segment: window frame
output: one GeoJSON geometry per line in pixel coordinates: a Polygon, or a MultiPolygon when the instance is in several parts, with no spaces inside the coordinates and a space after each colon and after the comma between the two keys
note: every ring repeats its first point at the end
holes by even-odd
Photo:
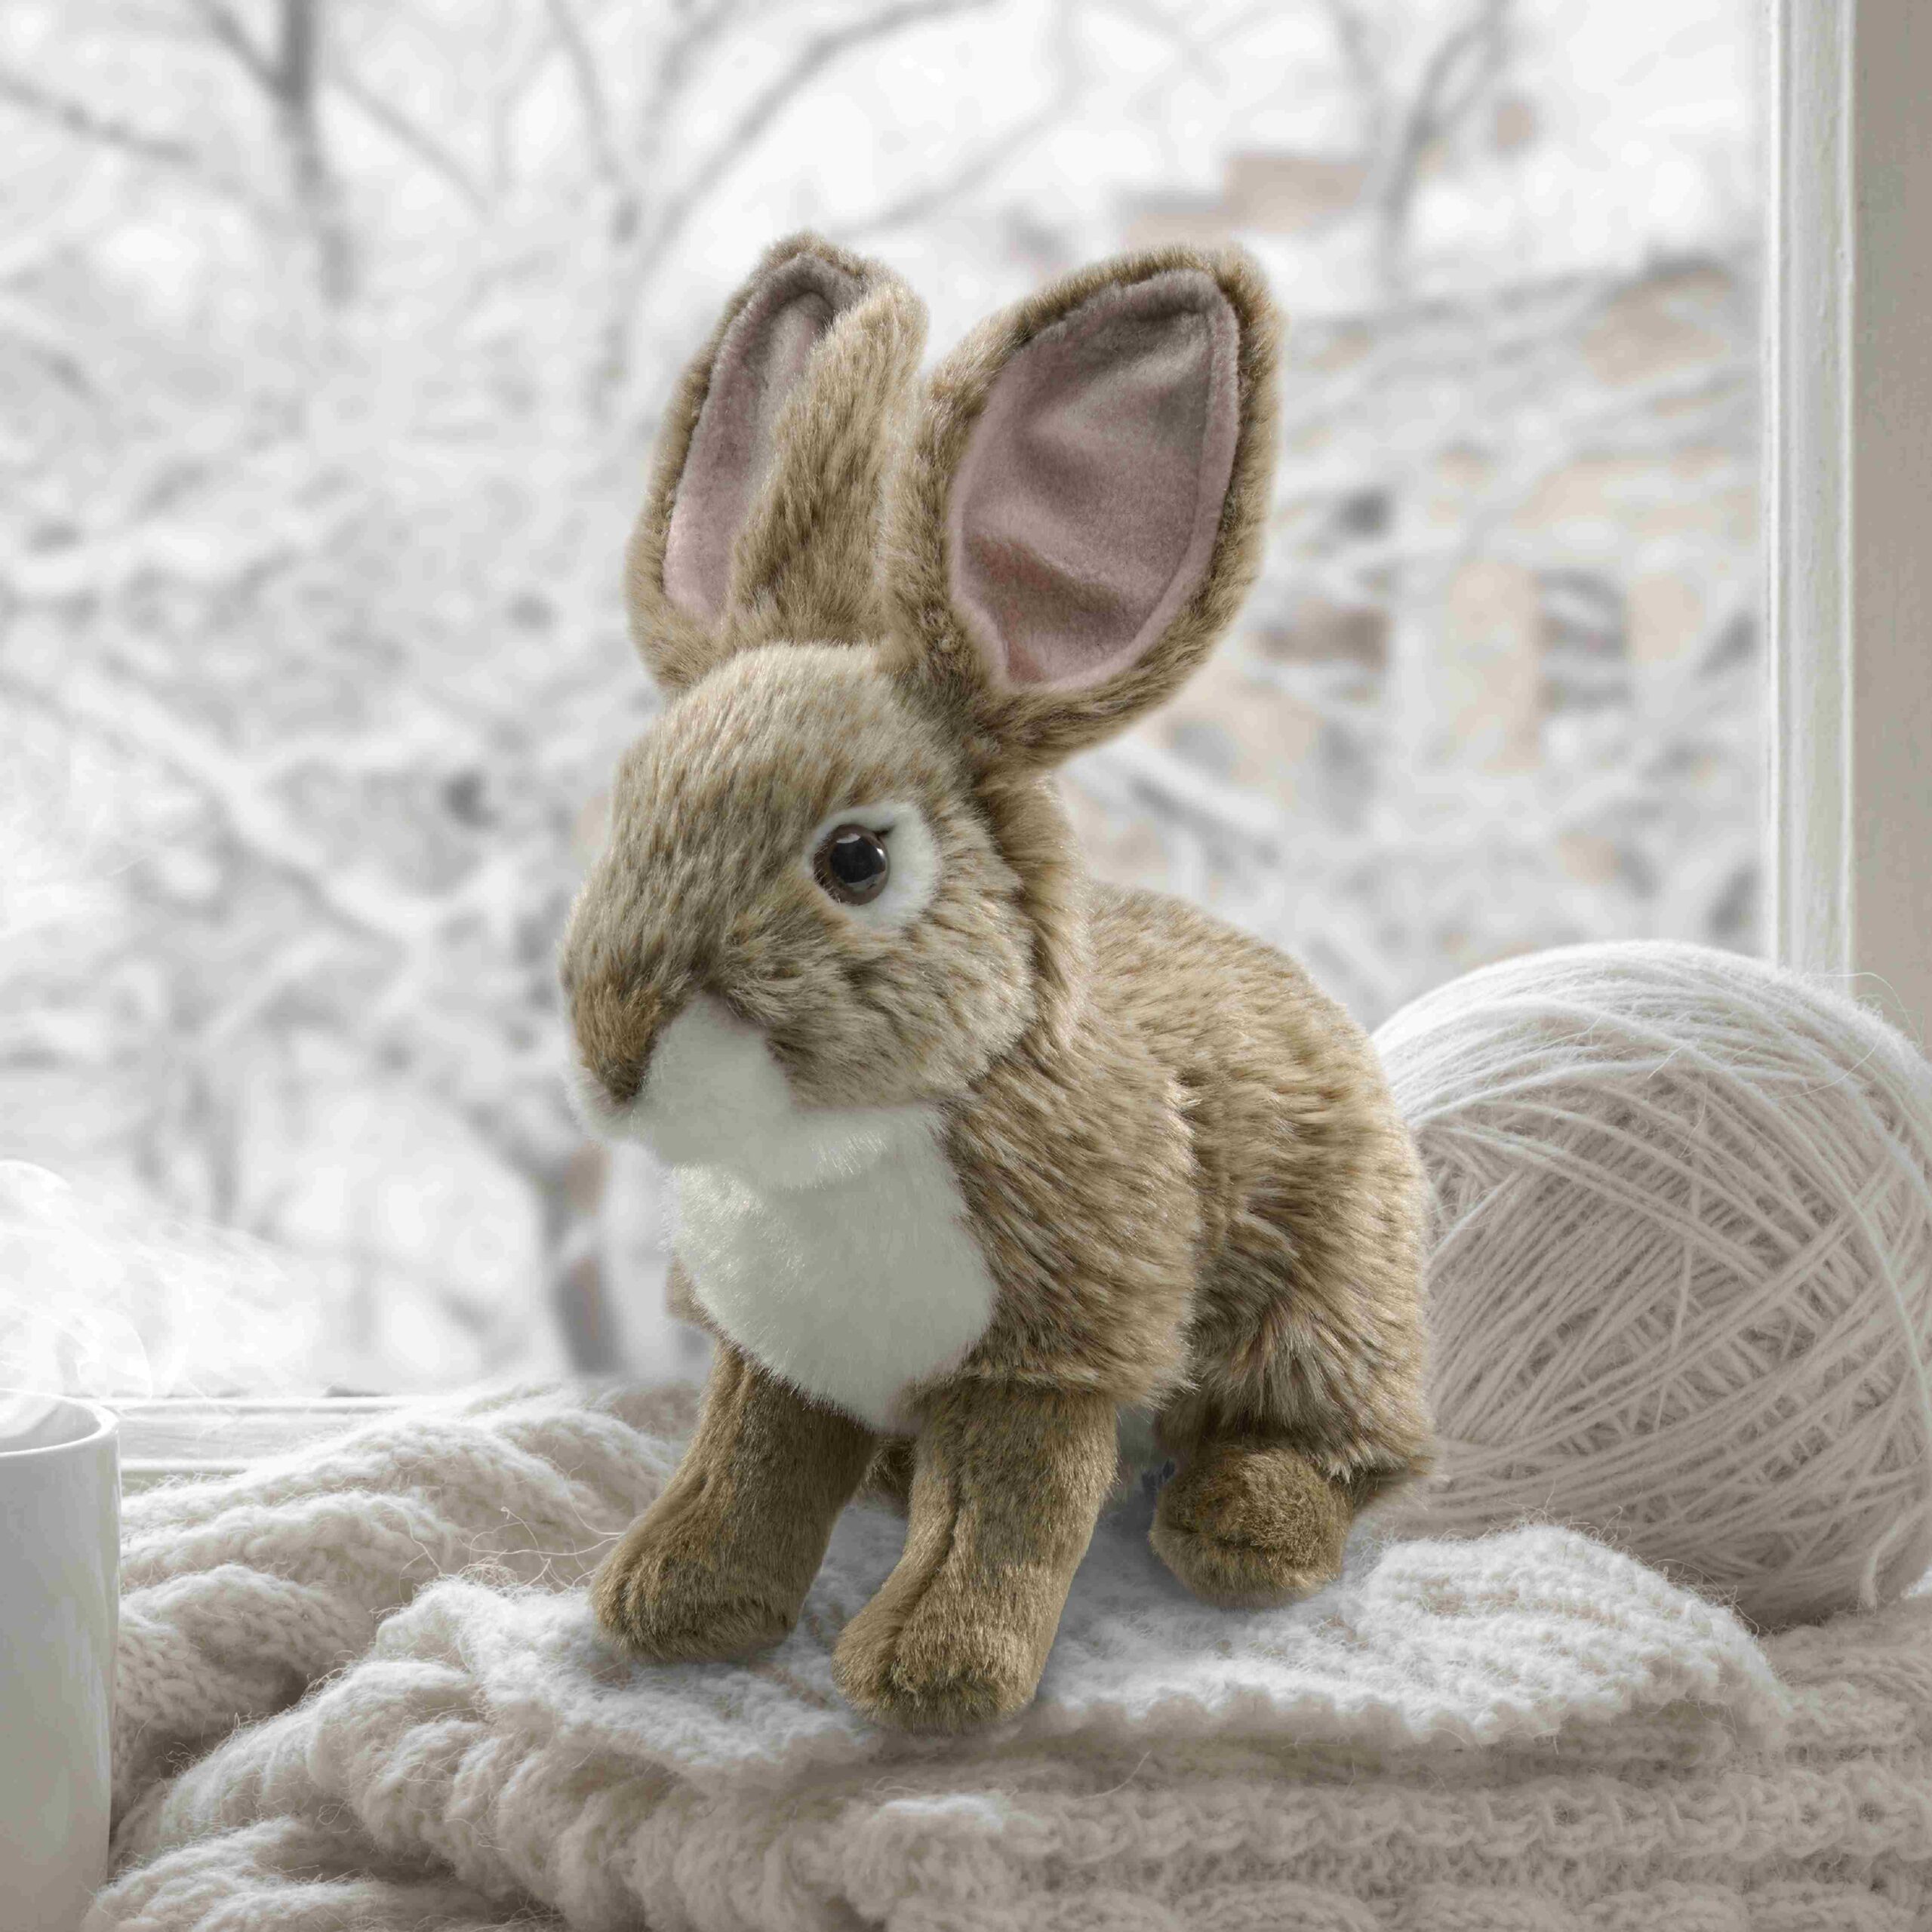
{"type": "Polygon", "coordinates": [[[1841,979],[1924,1045],[1932,1014],[1932,780],[1917,752],[1932,735],[1932,11],[1910,0],[1773,0],[1767,88],[1769,177],[1764,363],[1765,620],[1770,689],[1767,853],[1768,949],[1783,964],[1841,979]]]}

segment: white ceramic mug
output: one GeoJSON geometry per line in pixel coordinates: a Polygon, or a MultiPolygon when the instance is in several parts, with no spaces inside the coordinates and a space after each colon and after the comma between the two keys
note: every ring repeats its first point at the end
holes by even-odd
{"type": "Polygon", "coordinates": [[[64,1398],[0,1389],[0,1924],[44,1932],[74,1932],[105,1874],[110,1806],[110,1739],[118,1571],[118,1422],[106,1410],[64,1398]]]}

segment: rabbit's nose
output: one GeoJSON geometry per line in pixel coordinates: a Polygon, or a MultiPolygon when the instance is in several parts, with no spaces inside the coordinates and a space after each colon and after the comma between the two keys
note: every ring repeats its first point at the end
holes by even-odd
{"type": "Polygon", "coordinates": [[[655,1045],[670,1014],[665,998],[657,988],[645,983],[598,980],[576,988],[571,995],[571,1017],[579,1051],[584,1063],[616,1105],[627,1106],[641,1090],[655,1045]]]}

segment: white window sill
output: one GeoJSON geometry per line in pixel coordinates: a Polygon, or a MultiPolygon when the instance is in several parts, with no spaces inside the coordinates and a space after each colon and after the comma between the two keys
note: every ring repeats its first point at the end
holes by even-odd
{"type": "Polygon", "coordinates": [[[218,1400],[192,1398],[107,1402],[120,1418],[123,1493],[134,1494],[170,1478],[226,1474],[239,1471],[263,1457],[283,1454],[327,1438],[401,1406],[401,1398],[386,1396],[273,1400],[218,1400]]]}

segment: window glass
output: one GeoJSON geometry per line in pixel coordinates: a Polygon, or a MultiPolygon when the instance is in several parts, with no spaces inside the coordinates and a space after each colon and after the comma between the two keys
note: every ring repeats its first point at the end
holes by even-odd
{"type": "Polygon", "coordinates": [[[643,1158],[589,1144],[568,1107],[554,951],[614,760],[656,705],[623,632],[619,558],[668,386],[764,242],[805,224],[892,260],[930,300],[936,349],[1044,277],[1121,247],[1237,240],[1259,257],[1291,319],[1275,519],[1266,571],[1234,636],[1162,715],[1068,768],[1068,802],[1097,871],[1186,895],[1294,952],[1371,1023],[1432,983],[1524,948],[1635,934],[1757,943],[1760,726],[1755,500],[1758,230],[1755,11],[1740,0],[1125,0],[1109,5],[512,4],[15,0],[0,29],[0,1379],[143,1393],[401,1389],[626,1361],[674,1374],[696,1356],[660,1312],[667,1235],[662,1183],[643,1158]]]}

